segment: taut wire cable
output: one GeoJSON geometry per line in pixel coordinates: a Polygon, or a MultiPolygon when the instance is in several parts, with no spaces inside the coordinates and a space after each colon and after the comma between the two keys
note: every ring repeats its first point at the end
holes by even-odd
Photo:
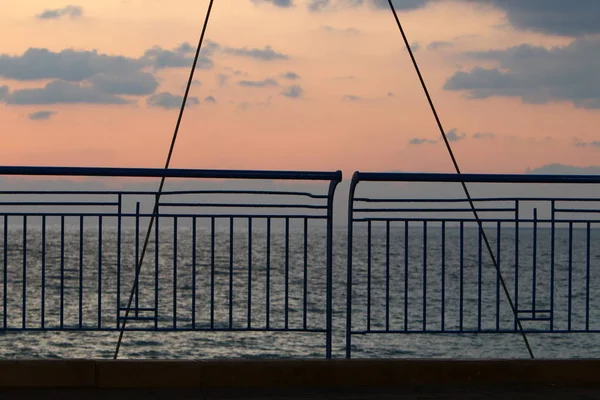
{"type": "MultiPolygon", "coordinates": [[[[479,230],[501,283],[503,291],[506,296],[511,309],[528,352],[531,359],[536,359],[520,320],[517,311],[510,294],[487,236],[483,227],[483,224],[479,216],[469,191],[465,182],[461,180],[461,184],[479,228],[479,230]]],[[[392,1],[388,0],[389,5],[395,19],[398,28],[400,32],[407,50],[409,54],[434,117],[444,142],[454,167],[459,176],[461,171],[436,109],[415,57],[392,1]]]]}
{"type": "MultiPolygon", "coordinates": [[[[137,286],[138,288],[139,275],[147,248],[155,219],[158,213],[159,202],[166,178],[164,175],[160,182],[159,188],[156,195],[153,211],[149,224],[141,254],[136,266],[135,277],[129,297],[128,303],[123,321],[121,327],[113,359],[117,360],[125,329],[137,286]]],[[[186,105],[193,79],[194,74],[200,54],[202,45],[212,10],[214,0],[210,0],[199,39],[189,76],[176,123],[173,134],[165,165],[165,169],[169,168],[179,130],[186,105]]]]}

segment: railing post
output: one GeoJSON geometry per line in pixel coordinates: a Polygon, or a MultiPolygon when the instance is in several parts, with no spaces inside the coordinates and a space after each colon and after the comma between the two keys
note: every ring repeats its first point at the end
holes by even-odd
{"type": "Polygon", "coordinates": [[[550,280],[550,331],[554,331],[554,286],[555,264],[555,209],[556,207],[555,200],[551,200],[551,241],[550,280]]]}
{"type": "Polygon", "coordinates": [[[537,237],[538,217],[537,208],[533,208],[533,238],[532,271],[532,317],[535,318],[537,317],[536,310],[536,305],[537,295],[536,291],[537,281],[537,237]]]}
{"type": "MultiPolygon", "coordinates": [[[[139,252],[140,248],[139,244],[140,226],[140,203],[139,200],[136,204],[135,230],[135,277],[134,275],[135,283],[134,281],[135,288],[135,318],[139,317],[139,275],[140,271],[139,270],[140,256],[139,252]]],[[[130,312],[130,310],[127,311],[130,312]]]]}
{"type": "Polygon", "coordinates": [[[341,175],[338,179],[330,181],[327,204],[327,258],[326,299],[326,359],[332,359],[332,342],[333,320],[333,236],[333,207],[335,190],[341,179],[341,175]]]}
{"type": "Polygon", "coordinates": [[[347,236],[347,278],[346,301],[346,336],[345,351],[347,360],[351,358],[351,340],[352,318],[352,273],[353,239],[353,224],[354,200],[356,188],[359,181],[359,172],[355,172],[351,180],[350,184],[348,201],[347,236]]]}
{"type": "Polygon", "coordinates": [[[121,305],[121,252],[122,242],[121,244],[122,236],[122,194],[120,193],[118,194],[117,217],[117,291],[116,295],[117,299],[117,313],[116,326],[118,330],[120,325],[121,305]]]}
{"type": "Polygon", "coordinates": [[[515,307],[514,324],[514,331],[518,333],[519,311],[519,303],[518,305],[519,297],[519,242],[520,238],[519,231],[519,221],[520,217],[519,208],[519,200],[515,200],[515,247],[514,251],[515,257],[515,270],[514,272],[515,280],[514,309],[515,307]]]}

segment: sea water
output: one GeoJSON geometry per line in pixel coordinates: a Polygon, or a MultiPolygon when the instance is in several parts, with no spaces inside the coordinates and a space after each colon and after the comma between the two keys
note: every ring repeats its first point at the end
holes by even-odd
{"type": "MultiPolygon", "coordinates": [[[[190,224],[180,225],[175,236],[173,227],[161,227],[158,252],[154,245],[153,232],[140,271],[139,292],[131,305],[153,309],[158,299],[157,321],[128,321],[128,327],[158,328],[164,331],[126,331],[119,358],[159,358],[163,359],[324,357],[326,334],[282,331],[228,332],[229,326],[238,329],[268,327],[278,329],[324,328],[326,320],[326,232],[322,227],[309,230],[305,236],[301,224],[289,226],[287,241],[284,226],[273,227],[269,239],[265,225],[255,224],[249,239],[248,226],[218,229],[212,241],[209,228],[199,226],[194,236],[190,224]],[[225,332],[189,331],[194,327],[207,330],[213,326],[225,332]]],[[[486,245],[476,229],[430,226],[425,230],[422,223],[406,230],[405,225],[372,226],[370,241],[365,226],[356,227],[353,244],[352,330],[406,330],[411,333],[376,333],[352,335],[352,356],[357,358],[386,357],[423,358],[500,358],[529,357],[520,333],[442,333],[438,331],[514,329],[514,316],[486,245]]],[[[43,236],[39,223],[24,232],[22,226],[8,227],[5,243],[0,243],[0,322],[11,328],[40,328],[43,320],[45,329],[72,328],[118,328],[118,304],[125,308],[135,277],[136,261],[141,255],[146,231],[129,227],[121,231],[121,252],[117,252],[118,236],[115,226],[104,227],[102,235],[92,228],[81,233],[77,226],[48,226],[43,236]]],[[[510,295],[518,310],[548,310],[553,302],[553,328],[559,330],[596,330],[600,328],[599,230],[556,229],[553,249],[551,229],[527,229],[503,228],[499,247],[496,226],[488,227],[486,234],[510,295]]],[[[112,358],[119,334],[115,332],[33,332],[10,331],[0,332],[0,356],[6,358],[112,358]]],[[[347,228],[333,229],[333,357],[345,357],[347,312],[347,228]]],[[[594,333],[531,333],[526,335],[537,358],[600,357],[599,335],[594,333]]],[[[524,329],[549,331],[550,323],[541,312],[539,321],[523,321],[524,329]]],[[[154,314],[139,310],[138,316],[154,314]]]]}

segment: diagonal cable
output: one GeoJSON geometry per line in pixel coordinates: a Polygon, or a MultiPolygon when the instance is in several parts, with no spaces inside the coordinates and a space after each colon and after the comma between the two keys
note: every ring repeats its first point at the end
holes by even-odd
{"type": "MultiPolygon", "coordinates": [[[[535,358],[531,347],[518,315],[516,308],[513,302],[506,284],[501,272],[495,256],[480,219],[469,191],[465,182],[461,181],[462,186],[473,213],[478,225],[479,229],[499,278],[504,292],[506,296],[528,352],[531,359],[535,358]]],[[[397,25],[409,54],[434,117],[457,174],[461,174],[459,166],[431,97],[419,67],[392,1],[388,0],[389,5],[396,21],[397,25]]]]}
{"type": "MultiPolygon", "coordinates": [[[[148,228],[139,261],[136,266],[136,270],[134,282],[130,294],[126,311],[120,331],[113,359],[117,359],[128,319],[135,292],[138,286],[139,275],[144,259],[155,218],[157,217],[160,197],[163,189],[166,177],[164,175],[161,179],[158,191],[156,195],[153,211],[148,228]]],[[[186,104],[192,84],[194,74],[199,57],[202,45],[212,10],[214,0],[210,0],[199,40],[191,68],[185,91],[173,134],[164,169],[168,169],[170,164],[186,104]]]]}

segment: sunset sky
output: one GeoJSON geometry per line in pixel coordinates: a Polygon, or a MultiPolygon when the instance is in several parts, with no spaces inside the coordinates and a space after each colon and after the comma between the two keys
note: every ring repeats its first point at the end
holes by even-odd
{"type": "MultiPolygon", "coordinates": [[[[190,98],[174,153],[172,167],[201,168],[343,170],[347,177],[353,171],[453,171],[450,161],[386,0],[216,0],[190,98]]],[[[0,18],[0,119],[2,123],[1,165],[45,165],[163,167],[208,0],[26,0],[3,0],[0,18]]],[[[519,172],[556,163],[580,167],[600,166],[600,0],[395,0],[397,8],[463,172],[519,172]]]]}

